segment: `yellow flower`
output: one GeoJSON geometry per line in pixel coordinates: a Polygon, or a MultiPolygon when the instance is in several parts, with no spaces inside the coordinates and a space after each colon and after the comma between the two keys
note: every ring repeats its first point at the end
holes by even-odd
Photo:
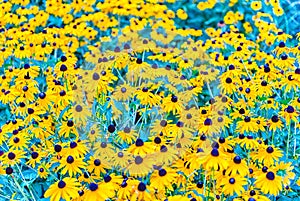
{"type": "Polygon", "coordinates": [[[74,157],[70,155],[68,156],[63,157],[61,161],[59,162],[61,163],[58,169],[62,169],[61,173],[64,174],[66,174],[68,172],[70,176],[72,176],[82,172],[80,169],[80,168],[84,168],[86,165],[82,158],[74,158],[74,157]]]}
{"type": "Polygon", "coordinates": [[[279,194],[279,193],[282,189],[282,177],[279,176],[274,173],[275,172],[270,171],[265,174],[261,174],[257,179],[254,184],[259,188],[260,188],[263,193],[268,194],[275,195],[275,196],[279,194]]]}
{"type": "Polygon", "coordinates": [[[223,190],[222,190],[225,194],[230,195],[234,195],[236,193],[238,196],[245,191],[244,187],[243,186],[247,185],[247,181],[245,177],[244,179],[242,176],[237,175],[235,176],[227,176],[223,178],[220,184],[222,187],[223,185],[223,190]]]}
{"type": "Polygon", "coordinates": [[[235,12],[229,11],[229,13],[228,11],[224,17],[224,20],[225,24],[232,24],[236,23],[236,17],[234,13],[235,12]]]}
{"type": "Polygon", "coordinates": [[[159,190],[163,190],[164,188],[168,188],[169,190],[173,190],[172,184],[176,178],[177,174],[173,169],[169,168],[163,169],[165,168],[162,168],[152,173],[150,180],[150,185],[154,188],[159,190]]]}
{"type": "Polygon", "coordinates": [[[261,9],[262,7],[262,2],[260,1],[252,1],[251,4],[251,8],[256,11],[261,9]]]}
{"type": "Polygon", "coordinates": [[[163,110],[167,113],[172,112],[174,114],[180,114],[183,108],[182,102],[177,96],[173,95],[169,95],[168,97],[164,98],[163,98],[161,106],[162,106],[163,110]]]}
{"type": "Polygon", "coordinates": [[[279,6],[274,6],[273,8],[273,12],[276,16],[280,16],[284,14],[284,10],[279,6]]]}
{"type": "Polygon", "coordinates": [[[79,196],[79,194],[78,193],[80,184],[76,179],[68,177],[66,177],[59,181],[58,181],[50,186],[48,190],[45,192],[44,197],[50,197],[50,201],[58,201],[62,199],[60,198],[67,200],[65,201],[70,201],[72,197],[73,199],[79,196]]]}
{"type": "Polygon", "coordinates": [[[252,156],[254,160],[258,160],[258,162],[259,162],[265,165],[265,166],[269,166],[274,164],[275,162],[276,161],[283,156],[282,152],[280,149],[273,146],[261,145],[261,146],[258,150],[258,152],[253,154],[253,156],[252,156]]]}
{"type": "Polygon", "coordinates": [[[182,9],[178,9],[176,13],[179,19],[180,18],[182,20],[186,20],[188,18],[188,14],[182,9]]]}
{"type": "Polygon", "coordinates": [[[145,176],[152,170],[153,162],[154,162],[153,158],[146,156],[147,157],[142,157],[138,155],[132,160],[131,160],[130,164],[127,166],[125,171],[130,175],[133,176],[137,177],[138,176],[140,177],[145,176]]]}

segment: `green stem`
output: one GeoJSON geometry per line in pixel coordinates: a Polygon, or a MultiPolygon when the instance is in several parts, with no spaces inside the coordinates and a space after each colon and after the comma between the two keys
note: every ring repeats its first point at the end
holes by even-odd
{"type": "Polygon", "coordinates": [[[29,201],[29,200],[24,192],[19,184],[14,176],[12,176],[13,179],[17,187],[20,191],[25,200],[29,201]]]}
{"type": "Polygon", "coordinates": [[[214,97],[209,84],[210,83],[206,82],[207,87],[210,95],[212,99],[214,97]]]}
{"type": "Polygon", "coordinates": [[[272,143],[274,146],[274,139],[275,131],[273,129],[272,134],[272,143]]]}
{"type": "Polygon", "coordinates": [[[294,144],[293,153],[293,157],[297,156],[296,155],[296,139],[297,129],[295,124],[294,133],[294,144]]]}
{"type": "Polygon", "coordinates": [[[291,123],[288,128],[288,135],[286,149],[286,157],[288,160],[288,155],[289,147],[290,139],[291,127],[291,123]]]}
{"type": "Polygon", "coordinates": [[[206,182],[207,184],[206,179],[207,172],[205,170],[204,180],[204,184],[203,193],[205,197],[206,195],[206,191],[205,193],[206,189],[206,182]]]}

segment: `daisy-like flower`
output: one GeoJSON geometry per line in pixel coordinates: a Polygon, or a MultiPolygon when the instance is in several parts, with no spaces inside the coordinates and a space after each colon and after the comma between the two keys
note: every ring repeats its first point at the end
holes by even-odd
{"type": "Polygon", "coordinates": [[[152,172],[152,167],[154,160],[153,162],[153,158],[146,156],[147,157],[142,157],[138,155],[131,160],[130,161],[129,165],[126,168],[126,173],[127,171],[129,175],[134,176],[146,176],[151,170],[152,172]]]}
{"type": "Polygon", "coordinates": [[[78,197],[78,193],[80,184],[75,178],[66,177],[58,181],[50,186],[48,190],[45,192],[44,197],[50,197],[50,200],[53,201],[59,201],[61,198],[70,201],[73,197],[73,199],[77,197],[78,197]]]}
{"type": "Polygon", "coordinates": [[[124,131],[119,131],[117,134],[117,135],[116,139],[121,142],[124,142],[128,144],[131,144],[136,141],[134,140],[137,138],[137,134],[134,130],[127,126],[122,130],[124,131]]]}
{"type": "Polygon", "coordinates": [[[105,173],[106,171],[105,169],[110,167],[107,165],[107,161],[100,158],[93,157],[92,156],[88,162],[87,170],[90,172],[94,172],[95,175],[100,176],[100,173],[105,173]]]}
{"type": "Polygon", "coordinates": [[[292,172],[294,168],[291,162],[287,163],[286,163],[282,161],[275,164],[274,169],[277,174],[282,177],[283,184],[285,187],[290,185],[291,182],[295,177],[296,176],[294,172],[292,172]]]}
{"type": "Polygon", "coordinates": [[[136,190],[132,193],[130,200],[143,201],[149,201],[153,200],[153,199],[150,193],[152,188],[151,187],[146,185],[145,183],[141,182],[139,183],[138,184],[134,186],[136,190]]]}
{"type": "Polygon", "coordinates": [[[77,136],[78,134],[73,120],[70,119],[66,121],[63,121],[61,126],[60,127],[59,132],[58,132],[60,136],[68,137],[72,134],[76,135],[77,136]]]}
{"type": "Polygon", "coordinates": [[[40,92],[38,96],[39,97],[37,101],[37,104],[42,107],[46,109],[47,110],[49,110],[49,108],[52,104],[53,106],[53,99],[55,98],[55,94],[54,96],[53,93],[49,91],[50,92],[40,92]]]}
{"type": "Polygon", "coordinates": [[[197,109],[193,107],[194,108],[189,108],[188,110],[184,110],[181,112],[179,121],[184,122],[186,126],[191,127],[189,128],[193,128],[196,127],[198,122],[199,116],[198,110],[197,109]]]}
{"type": "Polygon", "coordinates": [[[281,89],[286,89],[284,90],[289,91],[293,90],[296,91],[299,84],[299,80],[297,80],[297,75],[296,77],[294,73],[288,72],[288,74],[287,72],[283,78],[282,77],[280,84],[281,82],[281,89]]]}
{"type": "Polygon", "coordinates": [[[275,172],[270,171],[265,174],[261,174],[254,183],[256,187],[260,188],[263,193],[268,194],[274,195],[278,195],[280,193],[278,192],[282,190],[282,178],[275,173],[275,172]]]}
{"type": "Polygon", "coordinates": [[[27,136],[28,135],[20,134],[16,136],[11,138],[9,142],[9,146],[13,149],[16,149],[21,150],[25,148],[27,145],[28,147],[29,140],[27,136]]]}
{"type": "MultiPolygon", "coordinates": [[[[259,190],[255,188],[250,188],[249,190],[244,192],[241,196],[241,201],[244,200],[249,200],[251,201],[251,199],[264,201],[268,201],[270,200],[267,196],[263,196],[265,195],[259,190]]],[[[238,200],[240,200],[239,198],[238,200]]]]}
{"type": "Polygon", "coordinates": [[[267,166],[273,165],[275,161],[276,161],[281,157],[283,156],[282,151],[279,149],[273,146],[261,145],[258,150],[257,153],[254,154],[253,157],[254,160],[258,160],[261,164],[262,163],[267,166]]]}
{"type": "Polygon", "coordinates": [[[20,163],[21,159],[25,158],[25,152],[22,150],[12,150],[8,151],[4,156],[4,153],[2,153],[3,157],[3,164],[8,165],[14,165],[18,163],[20,163]]]}
{"type": "Polygon", "coordinates": [[[112,98],[118,101],[126,101],[132,97],[134,92],[134,88],[127,84],[125,84],[117,86],[115,90],[112,95],[112,98]]]}
{"type": "Polygon", "coordinates": [[[144,105],[149,105],[151,107],[159,104],[160,100],[161,100],[160,96],[157,95],[150,92],[148,88],[149,87],[144,87],[140,90],[138,90],[135,92],[137,99],[139,99],[141,104],[144,105]]]}
{"type": "Polygon", "coordinates": [[[151,152],[152,152],[153,148],[152,147],[151,142],[144,142],[142,139],[138,138],[135,142],[135,143],[130,146],[127,151],[130,153],[132,153],[134,155],[139,155],[143,156],[151,152]]]}
{"type": "Polygon", "coordinates": [[[177,154],[176,156],[178,150],[177,149],[177,148],[181,148],[181,143],[177,143],[179,144],[176,144],[176,148],[172,147],[173,146],[168,146],[164,145],[160,146],[159,151],[153,153],[149,155],[148,156],[153,159],[154,162],[155,160],[155,164],[171,164],[174,160],[178,158],[177,154]]]}
{"type": "Polygon", "coordinates": [[[300,109],[300,96],[296,97],[295,97],[291,104],[291,105],[295,106],[299,111],[300,109]]]}
{"type": "Polygon", "coordinates": [[[85,141],[79,140],[75,141],[72,141],[66,145],[68,145],[68,147],[64,148],[62,152],[63,155],[71,155],[75,157],[83,157],[86,153],[87,152],[87,148],[85,144],[85,141]]]}
{"type": "Polygon", "coordinates": [[[276,59],[274,63],[275,63],[275,65],[282,69],[288,70],[287,69],[291,66],[292,66],[295,61],[295,58],[291,57],[290,57],[286,54],[282,54],[284,55],[281,55],[279,59],[276,59]]]}
{"type": "Polygon", "coordinates": [[[74,157],[70,155],[62,158],[60,162],[60,167],[59,165],[58,170],[62,169],[61,173],[64,174],[66,174],[68,172],[70,176],[77,175],[75,174],[83,172],[79,169],[84,168],[85,168],[86,165],[82,158],[74,158],[74,157]]]}
{"type": "Polygon", "coordinates": [[[259,145],[259,144],[256,139],[255,139],[253,135],[248,135],[246,136],[242,134],[241,133],[238,137],[238,139],[236,139],[239,144],[243,147],[243,146],[247,149],[256,149],[259,145]]]}
{"type": "Polygon", "coordinates": [[[277,130],[281,130],[283,128],[283,124],[281,120],[277,115],[273,115],[269,121],[268,120],[269,129],[274,132],[277,130]]]}
{"type": "Polygon", "coordinates": [[[175,125],[170,123],[173,121],[163,119],[161,120],[157,119],[157,121],[156,119],[151,127],[151,132],[155,135],[168,136],[171,131],[171,128],[175,125]]]}
{"type": "Polygon", "coordinates": [[[289,125],[291,121],[297,122],[297,119],[298,115],[294,107],[290,105],[289,105],[285,108],[283,108],[283,110],[279,112],[279,115],[283,117],[284,117],[284,118],[286,121],[288,125],[289,125]]]}
{"type": "Polygon", "coordinates": [[[131,157],[130,157],[131,155],[125,151],[120,150],[118,151],[117,151],[110,156],[112,157],[108,159],[108,160],[113,167],[124,168],[126,168],[129,164],[131,157]]]}
{"type": "Polygon", "coordinates": [[[86,201],[94,201],[105,200],[113,195],[109,195],[107,189],[105,189],[102,185],[95,183],[90,183],[88,186],[88,190],[84,193],[83,200],[86,201]]]}
{"type": "Polygon", "coordinates": [[[251,4],[251,8],[256,11],[261,9],[262,7],[262,2],[258,1],[252,1],[251,4]]]}
{"type": "Polygon", "coordinates": [[[159,190],[163,190],[165,188],[169,188],[167,189],[173,190],[173,189],[172,185],[174,180],[176,179],[177,173],[173,170],[170,168],[165,168],[167,169],[162,168],[152,173],[150,180],[150,185],[154,188],[159,190]]]}
{"type": "Polygon", "coordinates": [[[212,148],[210,152],[206,153],[206,156],[200,159],[201,163],[206,169],[211,170],[211,169],[216,170],[222,170],[227,169],[228,165],[228,160],[225,154],[221,152],[216,148],[212,148]]]}
{"type": "Polygon", "coordinates": [[[129,179],[126,177],[120,185],[120,189],[119,187],[117,194],[118,198],[123,199],[129,199],[131,195],[134,190],[133,191],[132,186],[136,185],[135,184],[135,181],[131,179],[129,179]]]}
{"type": "Polygon", "coordinates": [[[81,125],[85,123],[86,123],[87,118],[90,116],[91,116],[92,112],[90,106],[79,103],[78,103],[74,105],[71,110],[72,110],[72,114],[74,121],[76,125],[81,125]]]}
{"type": "Polygon", "coordinates": [[[236,193],[237,195],[241,195],[244,191],[245,190],[243,186],[247,185],[247,180],[241,176],[237,175],[233,176],[227,176],[223,178],[220,184],[222,187],[223,185],[223,192],[228,195],[234,195],[236,193]]]}
{"type": "Polygon", "coordinates": [[[95,151],[94,155],[99,155],[105,157],[103,158],[108,158],[114,154],[114,152],[112,144],[105,142],[100,142],[102,143],[97,143],[97,145],[95,147],[95,151]]]}
{"type": "Polygon", "coordinates": [[[182,103],[178,97],[174,95],[171,95],[162,99],[162,103],[161,105],[163,109],[166,113],[172,112],[174,114],[181,113],[181,112],[183,108],[182,103]]]}
{"type": "Polygon", "coordinates": [[[35,168],[36,164],[39,164],[43,158],[43,156],[44,158],[46,154],[44,152],[40,152],[34,151],[30,154],[31,156],[31,157],[29,161],[26,163],[28,164],[32,167],[35,168]]]}
{"type": "Polygon", "coordinates": [[[38,173],[39,177],[43,178],[41,179],[46,179],[48,177],[49,173],[49,171],[50,165],[45,163],[41,163],[41,164],[38,168],[38,173]]]}
{"type": "Polygon", "coordinates": [[[226,170],[226,173],[231,176],[239,175],[242,176],[246,176],[248,173],[249,172],[247,164],[245,160],[243,160],[240,156],[236,156],[229,162],[228,167],[226,170]]]}
{"type": "Polygon", "coordinates": [[[220,88],[221,89],[223,93],[232,94],[237,90],[237,85],[239,85],[239,84],[238,80],[231,77],[225,77],[224,75],[221,79],[221,83],[220,88]]]}
{"type": "Polygon", "coordinates": [[[254,120],[255,119],[248,116],[245,116],[243,120],[237,122],[237,126],[236,131],[240,133],[249,132],[255,132],[256,127],[257,129],[256,121],[254,120]]]}

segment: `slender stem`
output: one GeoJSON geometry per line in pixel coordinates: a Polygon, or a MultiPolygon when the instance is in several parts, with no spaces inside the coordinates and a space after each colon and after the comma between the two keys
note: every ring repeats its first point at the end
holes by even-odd
{"type": "Polygon", "coordinates": [[[273,129],[272,134],[272,143],[274,146],[274,139],[275,131],[273,129]]]}
{"type": "Polygon", "coordinates": [[[243,61],[242,63],[247,74],[250,79],[251,77],[247,68],[244,63],[243,61]]]}
{"type": "Polygon", "coordinates": [[[297,129],[295,124],[294,133],[294,143],[293,156],[294,158],[296,155],[296,139],[297,129]]]}
{"type": "MultiPolygon", "coordinates": [[[[250,163],[250,156],[249,152],[250,154],[250,149],[248,149],[247,154],[247,164],[249,167],[250,163]]],[[[249,184],[247,181],[247,190],[249,190],[249,184]]],[[[247,179],[249,182],[249,174],[247,174],[247,179]]]]}
{"type": "Polygon", "coordinates": [[[291,127],[291,123],[288,128],[288,135],[286,149],[286,157],[288,160],[288,155],[289,147],[290,139],[291,127]]]}
{"type": "Polygon", "coordinates": [[[29,200],[24,192],[19,184],[14,176],[12,176],[13,179],[18,189],[19,189],[25,200],[29,201],[29,200]]]}
{"type": "Polygon", "coordinates": [[[6,199],[10,200],[10,198],[1,194],[0,193],[0,197],[2,197],[6,199]]]}
{"type": "Polygon", "coordinates": [[[116,68],[114,68],[117,72],[119,76],[119,78],[123,81],[124,85],[126,82],[123,78],[118,69],[116,68]]]}
{"type": "Polygon", "coordinates": [[[212,99],[214,97],[209,84],[210,83],[206,82],[207,87],[210,95],[212,99]]]}
{"type": "Polygon", "coordinates": [[[205,197],[206,195],[206,191],[205,193],[206,189],[206,182],[207,184],[206,179],[207,171],[205,171],[204,178],[204,184],[203,193],[205,197]]]}
{"type": "Polygon", "coordinates": [[[138,133],[139,139],[140,137],[140,132],[142,128],[143,123],[146,122],[146,115],[148,106],[146,106],[145,109],[145,113],[143,113],[143,117],[142,120],[138,133]]]}
{"type": "Polygon", "coordinates": [[[194,102],[197,109],[199,109],[198,104],[194,96],[193,98],[194,102]]]}

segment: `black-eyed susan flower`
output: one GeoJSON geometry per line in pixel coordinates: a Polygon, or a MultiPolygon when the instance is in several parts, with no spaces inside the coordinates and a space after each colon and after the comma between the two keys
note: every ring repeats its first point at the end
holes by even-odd
{"type": "Polygon", "coordinates": [[[283,117],[287,123],[288,124],[290,124],[291,121],[297,122],[297,116],[298,116],[297,112],[293,106],[292,105],[288,105],[288,106],[282,109],[283,110],[279,112],[279,115],[283,117]]]}
{"type": "Polygon", "coordinates": [[[129,147],[127,151],[130,153],[132,153],[134,155],[141,155],[143,156],[151,152],[152,150],[151,143],[149,142],[144,142],[141,138],[137,138],[134,144],[133,144],[129,147]]]}
{"type": "Polygon", "coordinates": [[[220,151],[216,148],[212,148],[214,149],[209,149],[212,151],[206,153],[206,156],[201,159],[201,164],[207,169],[212,170],[210,169],[219,170],[223,170],[227,168],[228,166],[228,159],[227,159],[225,154],[220,151]]]}
{"type": "Polygon", "coordinates": [[[134,185],[134,187],[135,191],[132,194],[130,200],[135,200],[139,201],[143,200],[148,201],[152,200],[152,195],[151,197],[150,189],[152,189],[153,188],[143,182],[139,182],[139,184],[137,180],[135,187],[134,185]]]}
{"type": "Polygon", "coordinates": [[[92,183],[94,182],[90,183],[89,182],[88,189],[84,194],[83,200],[89,200],[93,201],[104,200],[108,198],[108,197],[105,192],[106,192],[104,188],[100,185],[97,183],[92,183]]]}
{"type": "Polygon", "coordinates": [[[63,157],[60,162],[60,167],[59,165],[58,169],[62,169],[61,173],[64,174],[69,173],[70,176],[76,175],[78,173],[82,173],[81,168],[85,168],[86,164],[85,163],[82,159],[83,158],[75,157],[71,156],[73,155],[68,155],[64,157],[63,157]]]}
{"type": "Polygon", "coordinates": [[[256,159],[261,163],[268,166],[273,165],[275,161],[279,159],[279,158],[283,156],[282,151],[277,148],[273,146],[261,145],[257,152],[253,157],[254,160],[256,160],[256,159]]]}
{"type": "Polygon", "coordinates": [[[116,151],[111,157],[111,159],[109,159],[110,163],[115,167],[125,168],[129,165],[131,157],[131,153],[130,155],[128,152],[120,150],[116,151]]]}
{"type": "Polygon", "coordinates": [[[3,163],[7,165],[13,165],[19,163],[21,159],[23,159],[25,156],[25,152],[22,150],[11,150],[7,152],[6,151],[5,156],[3,152],[2,154],[3,156],[3,160],[4,162],[3,163]]]}
{"type": "Polygon", "coordinates": [[[228,176],[223,178],[220,184],[221,185],[225,185],[223,186],[224,192],[225,194],[234,195],[236,193],[238,195],[242,195],[240,194],[244,192],[244,188],[243,186],[247,184],[247,183],[246,179],[241,176],[237,175],[235,176],[228,176]]]}
{"type": "Polygon", "coordinates": [[[150,180],[150,185],[154,187],[153,188],[160,190],[163,190],[165,187],[169,189],[173,189],[172,184],[175,179],[177,175],[177,173],[173,170],[170,168],[165,168],[167,169],[162,168],[152,173],[150,180]]]}
{"type": "Polygon", "coordinates": [[[241,158],[241,157],[237,155],[238,156],[234,156],[234,158],[229,162],[228,167],[226,170],[226,173],[231,176],[234,176],[238,174],[241,176],[246,176],[248,173],[248,167],[246,161],[241,158]]]}
{"type": "Polygon", "coordinates": [[[134,176],[146,176],[152,169],[153,158],[147,156],[143,157],[142,157],[138,155],[137,156],[130,158],[130,162],[126,168],[126,173],[127,171],[129,175],[134,176]]]}
{"type": "Polygon", "coordinates": [[[251,8],[256,11],[261,9],[262,7],[262,2],[258,1],[252,1],[251,4],[251,8]]]}
{"type": "Polygon", "coordinates": [[[114,97],[112,98],[118,101],[125,101],[131,98],[134,92],[134,88],[127,84],[123,84],[123,85],[118,86],[113,93],[112,97],[114,97]]]}
{"type": "Polygon", "coordinates": [[[53,201],[57,201],[61,199],[70,200],[71,198],[75,198],[78,197],[78,192],[80,184],[79,183],[75,178],[67,177],[66,177],[63,179],[58,181],[51,185],[47,191],[46,191],[44,196],[46,197],[50,197],[50,200],[53,201]]]}
{"type": "Polygon", "coordinates": [[[276,175],[276,172],[269,171],[265,174],[261,174],[257,179],[255,182],[255,186],[256,186],[259,188],[261,188],[262,192],[271,194],[272,195],[278,195],[279,192],[282,188],[282,179],[280,176],[276,175]]]}
{"type": "Polygon", "coordinates": [[[71,141],[71,142],[66,144],[66,146],[63,150],[62,154],[67,155],[71,155],[75,157],[81,157],[85,155],[87,151],[87,148],[85,144],[85,141],[81,140],[76,140],[78,141],[71,141]]]}
{"type": "Polygon", "coordinates": [[[179,113],[182,111],[182,103],[179,98],[175,95],[171,95],[162,99],[162,103],[161,105],[163,109],[166,113],[171,112],[174,114],[179,113]]]}
{"type": "Polygon", "coordinates": [[[161,100],[160,96],[157,95],[152,93],[153,92],[149,91],[149,88],[147,87],[143,87],[143,88],[136,91],[135,94],[137,98],[138,99],[139,99],[141,104],[144,105],[149,105],[151,107],[155,105],[159,104],[160,100],[161,100]]]}
{"type": "Polygon", "coordinates": [[[101,158],[91,157],[89,161],[88,162],[87,170],[90,172],[94,172],[95,174],[95,175],[99,176],[101,174],[99,173],[104,173],[106,172],[105,168],[108,168],[107,161],[101,158]]]}
{"type": "Polygon", "coordinates": [[[269,121],[268,120],[269,129],[274,132],[277,130],[281,130],[283,126],[283,125],[282,121],[278,115],[273,115],[269,121]]]}
{"type": "Polygon", "coordinates": [[[39,177],[44,178],[42,179],[46,179],[48,177],[49,173],[49,171],[50,165],[45,163],[41,163],[39,167],[38,168],[38,173],[39,177]]]}

